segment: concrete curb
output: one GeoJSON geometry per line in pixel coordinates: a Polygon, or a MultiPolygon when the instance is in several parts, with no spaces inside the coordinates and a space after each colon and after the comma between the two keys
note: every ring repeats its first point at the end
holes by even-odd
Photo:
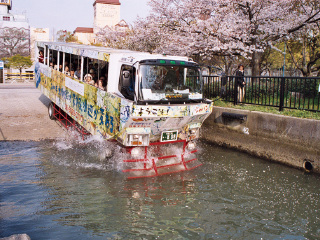
{"type": "Polygon", "coordinates": [[[267,113],[219,107],[214,107],[213,112],[205,122],[202,131],[202,137],[207,140],[219,145],[250,153],[250,154],[298,168],[320,173],[320,120],[303,119],[267,113]]]}

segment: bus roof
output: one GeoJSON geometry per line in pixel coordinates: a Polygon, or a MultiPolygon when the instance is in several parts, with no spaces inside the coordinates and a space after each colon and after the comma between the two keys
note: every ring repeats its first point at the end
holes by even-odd
{"type": "Polygon", "coordinates": [[[139,61],[147,59],[161,59],[178,60],[189,61],[188,57],[176,56],[167,55],[163,54],[152,54],[145,52],[141,52],[129,50],[121,49],[115,49],[104,47],[89,45],[78,44],[74,43],[56,42],[36,42],[37,46],[42,47],[48,47],[49,49],[76,55],[93,58],[101,60],[105,60],[107,55],[121,55],[125,58],[132,58],[136,60],[134,61],[139,61]]]}

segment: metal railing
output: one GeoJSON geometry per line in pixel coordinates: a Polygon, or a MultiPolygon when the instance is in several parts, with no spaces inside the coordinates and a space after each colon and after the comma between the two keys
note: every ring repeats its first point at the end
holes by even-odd
{"type": "Polygon", "coordinates": [[[17,82],[29,83],[33,81],[34,79],[34,73],[22,73],[20,77],[20,73],[5,73],[4,75],[5,83],[19,83],[17,82]]]}
{"type": "Polygon", "coordinates": [[[253,77],[249,76],[244,78],[246,83],[243,88],[244,92],[243,100],[239,101],[239,93],[238,88],[236,85],[236,76],[203,76],[204,85],[204,94],[206,98],[213,99],[219,97],[224,101],[233,102],[235,105],[241,103],[277,107],[278,107],[280,112],[285,108],[292,109],[296,109],[312,111],[320,111],[320,78],[314,77],[253,77]]]}

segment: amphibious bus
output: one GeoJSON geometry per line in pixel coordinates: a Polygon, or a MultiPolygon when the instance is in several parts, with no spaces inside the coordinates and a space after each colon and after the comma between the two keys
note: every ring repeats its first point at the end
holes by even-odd
{"type": "Polygon", "coordinates": [[[114,140],[123,147],[130,157],[123,160],[124,166],[123,172],[130,178],[154,176],[193,169],[201,165],[196,158],[196,145],[195,141],[199,136],[199,130],[203,122],[212,112],[213,103],[203,97],[201,73],[199,65],[186,57],[172,56],[93,46],[67,43],[47,42],[36,42],[36,50],[35,83],[37,88],[52,101],[49,106],[48,112],[51,119],[59,119],[63,121],[73,121],[82,133],[86,132],[108,140],[114,140]]]}

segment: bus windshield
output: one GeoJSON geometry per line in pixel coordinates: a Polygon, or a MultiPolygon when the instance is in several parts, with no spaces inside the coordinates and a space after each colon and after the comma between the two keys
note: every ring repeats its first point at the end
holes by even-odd
{"type": "Polygon", "coordinates": [[[171,65],[155,65],[148,64],[144,65],[140,65],[141,80],[140,86],[142,95],[140,99],[144,101],[160,101],[158,100],[167,101],[182,101],[186,102],[189,100],[199,100],[203,98],[202,91],[201,77],[200,72],[200,68],[195,66],[171,65]]]}

